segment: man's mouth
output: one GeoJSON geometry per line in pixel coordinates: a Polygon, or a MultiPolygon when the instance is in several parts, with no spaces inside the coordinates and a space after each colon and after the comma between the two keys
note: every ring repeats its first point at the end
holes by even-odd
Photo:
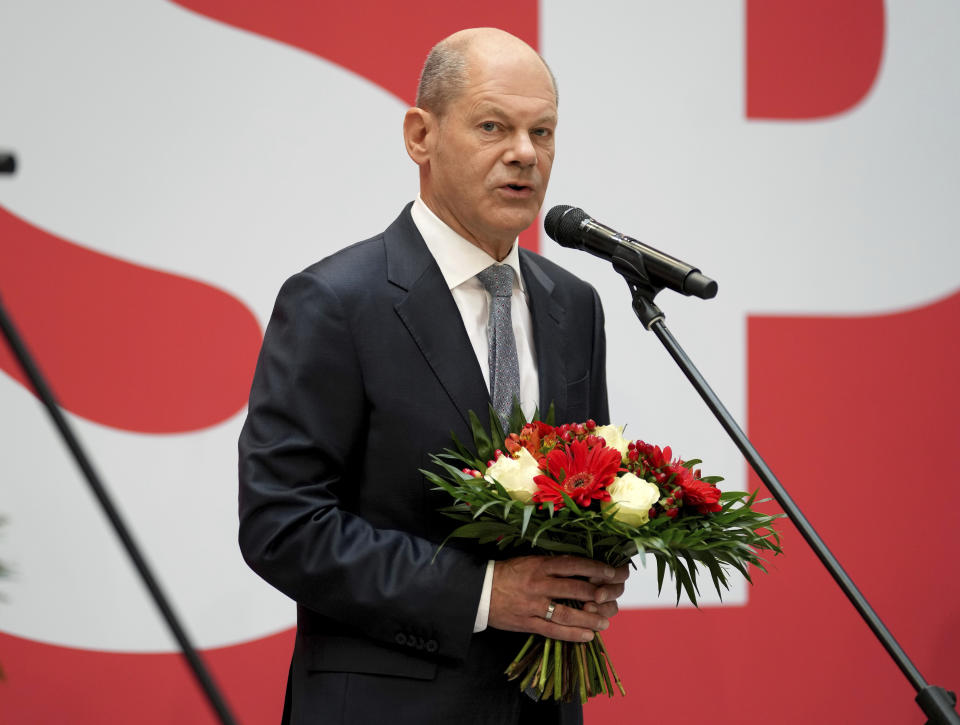
{"type": "Polygon", "coordinates": [[[534,192],[532,186],[520,183],[509,183],[500,187],[502,191],[507,197],[517,199],[526,199],[531,197],[534,192]]]}

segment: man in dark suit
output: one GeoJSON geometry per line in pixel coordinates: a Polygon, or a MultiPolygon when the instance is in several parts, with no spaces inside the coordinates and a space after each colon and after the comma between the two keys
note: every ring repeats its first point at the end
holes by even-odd
{"type": "Polygon", "coordinates": [[[588,641],[614,616],[627,572],[582,558],[525,556],[493,561],[470,547],[437,549],[452,524],[436,510],[448,502],[417,471],[429,466],[429,454],[448,446],[451,432],[468,441],[467,411],[487,411],[495,372],[485,364],[492,341],[486,330],[491,297],[476,276],[488,266],[509,266],[520,401],[527,413],[555,404],[558,421],[607,420],[602,309],[595,290],[549,261],[517,248],[516,235],[534,221],[544,198],[553,157],[557,110],[555,82],[541,58],[518,38],[492,28],[458,32],[433,48],[422,73],[417,105],[404,118],[405,147],[420,169],[420,195],[386,231],[317,263],[284,283],[265,336],[240,443],[240,545],[250,567],[298,603],[298,624],[284,717],[292,723],[580,723],[580,707],[533,702],[502,674],[530,631],[569,641],[588,641]],[[582,609],[554,603],[562,598],[583,601],[582,609]]]}

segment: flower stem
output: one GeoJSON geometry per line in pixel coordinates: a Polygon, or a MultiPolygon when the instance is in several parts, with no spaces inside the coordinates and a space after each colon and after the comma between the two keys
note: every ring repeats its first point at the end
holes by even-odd
{"type": "Polygon", "coordinates": [[[551,648],[550,645],[550,640],[546,640],[543,652],[537,688],[542,695],[546,685],[551,648]]]}
{"type": "Polygon", "coordinates": [[[614,667],[611,659],[603,641],[601,636],[597,633],[596,638],[604,655],[607,665],[610,669],[622,697],[626,694],[619,676],[614,667]]]}
{"type": "MultiPolygon", "coordinates": [[[[524,645],[511,663],[510,663],[505,671],[509,679],[514,679],[521,674],[532,657],[524,658],[524,656],[534,643],[538,635],[531,634],[526,641],[524,645]]],[[[536,654],[533,651],[531,655],[536,654]]]]}
{"type": "Polygon", "coordinates": [[[562,681],[563,643],[559,640],[554,640],[555,649],[554,656],[554,686],[555,698],[559,701],[561,698],[562,681]]]}

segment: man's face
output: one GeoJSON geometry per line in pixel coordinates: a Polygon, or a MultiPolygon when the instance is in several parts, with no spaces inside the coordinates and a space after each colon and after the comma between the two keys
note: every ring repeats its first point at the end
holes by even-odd
{"type": "Polygon", "coordinates": [[[484,248],[509,246],[518,233],[534,222],[543,202],[554,156],[554,136],[557,120],[556,98],[549,73],[533,53],[506,53],[492,58],[471,58],[468,85],[447,107],[440,119],[430,147],[428,182],[421,190],[428,205],[449,225],[463,236],[484,248]]]}

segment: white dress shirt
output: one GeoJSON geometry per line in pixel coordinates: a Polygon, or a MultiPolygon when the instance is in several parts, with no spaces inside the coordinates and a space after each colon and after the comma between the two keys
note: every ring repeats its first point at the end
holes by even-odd
{"type": "MultiPolygon", "coordinates": [[[[491,297],[476,275],[497,261],[481,249],[458,234],[432,212],[418,195],[411,209],[413,221],[438,265],[458,308],[488,389],[490,385],[487,332],[491,297]]],[[[529,418],[539,405],[539,380],[534,347],[533,330],[528,298],[520,269],[518,245],[516,240],[502,264],[509,264],[515,272],[511,302],[511,316],[517,350],[520,379],[520,401],[523,412],[529,418]]],[[[473,632],[483,631],[487,625],[492,588],[493,562],[489,561],[487,568],[473,632]]],[[[475,411],[482,419],[484,411],[475,411]]]]}

